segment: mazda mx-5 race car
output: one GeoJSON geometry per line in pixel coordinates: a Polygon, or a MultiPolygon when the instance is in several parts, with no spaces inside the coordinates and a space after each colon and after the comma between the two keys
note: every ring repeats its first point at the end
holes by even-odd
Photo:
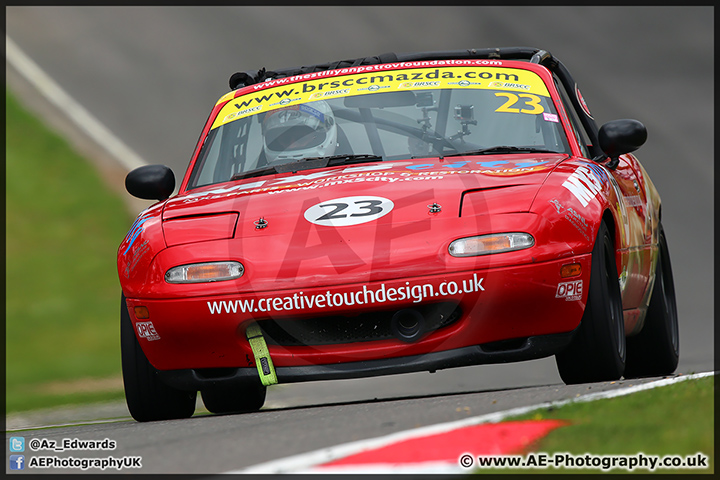
{"type": "Polygon", "coordinates": [[[372,376],[555,356],[561,378],[568,384],[673,373],[678,363],[678,325],[672,273],[658,192],[633,152],[647,140],[644,124],[628,119],[611,121],[598,128],[574,80],[563,64],[547,51],[522,47],[379,56],[282,70],[233,74],[229,92],[216,103],[204,127],[176,196],[173,172],[163,165],[144,166],[127,174],[126,185],[131,195],[160,201],[140,214],[119,247],[117,261],[123,296],[121,310],[122,368],[129,411],[139,422],[192,416],[198,390],[210,413],[254,411],[263,405],[268,384],[372,376]]]}

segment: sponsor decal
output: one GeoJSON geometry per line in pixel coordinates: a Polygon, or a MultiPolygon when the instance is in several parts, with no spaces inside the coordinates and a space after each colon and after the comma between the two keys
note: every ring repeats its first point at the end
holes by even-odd
{"type": "Polygon", "coordinates": [[[348,89],[342,89],[344,90],[339,90],[323,92],[318,92],[311,94],[308,98],[308,100],[315,100],[331,96],[346,95],[351,91],[348,89]]]}
{"type": "Polygon", "coordinates": [[[462,80],[458,82],[448,82],[448,85],[458,85],[462,87],[466,87],[474,85],[482,85],[482,83],[480,82],[473,82],[466,80],[462,80]]]}
{"type": "Polygon", "coordinates": [[[610,179],[608,172],[604,166],[594,163],[588,163],[586,166],[588,167],[598,180],[602,183],[609,181],[610,179]]]}
{"type": "Polygon", "coordinates": [[[614,176],[610,175],[607,177],[613,189],[617,200],[615,205],[618,218],[622,220],[618,224],[620,231],[620,235],[624,240],[625,245],[629,245],[630,241],[630,233],[629,218],[627,212],[627,207],[620,188],[614,176]]]}
{"type": "MultiPolygon", "coordinates": [[[[473,174],[481,173],[484,174],[493,172],[492,169],[503,170],[503,171],[518,170],[541,165],[548,163],[547,161],[513,161],[501,160],[499,161],[489,161],[475,162],[483,168],[481,169],[461,170],[446,172],[430,172],[433,173],[450,173],[473,174]]],[[[470,164],[472,162],[465,161],[461,161],[440,165],[436,165],[431,163],[425,164],[416,164],[405,167],[409,170],[418,171],[427,170],[433,168],[443,168],[458,169],[470,164]]]]}
{"type": "Polygon", "coordinates": [[[589,233],[590,226],[585,218],[581,215],[572,207],[566,207],[558,199],[553,199],[548,202],[552,204],[555,210],[559,214],[565,212],[564,217],[573,227],[577,229],[580,233],[587,241],[591,240],[589,233]]]}
{"type": "MultiPolygon", "coordinates": [[[[426,68],[432,66],[448,66],[455,67],[462,66],[469,67],[492,66],[502,66],[503,62],[499,60],[493,60],[468,59],[464,60],[442,60],[422,61],[404,62],[351,67],[341,69],[316,72],[273,80],[274,79],[267,79],[261,83],[252,85],[252,89],[256,91],[290,83],[297,81],[306,81],[318,78],[332,77],[376,71],[412,68],[426,68]]],[[[216,104],[222,104],[228,98],[233,98],[234,92],[230,92],[220,99],[216,104]]]]}
{"type": "Polygon", "coordinates": [[[564,207],[561,202],[560,202],[556,199],[554,199],[549,201],[553,206],[558,214],[559,214],[563,211],[564,207]]]}
{"type": "Polygon", "coordinates": [[[575,93],[578,101],[581,107],[584,112],[589,118],[594,119],[581,93],[576,83],[575,86],[575,93]]]}
{"type": "Polygon", "coordinates": [[[574,195],[584,208],[595,196],[601,192],[603,188],[603,184],[596,176],[594,170],[585,165],[578,167],[568,178],[562,185],[574,195]]]}
{"type": "Polygon", "coordinates": [[[160,336],[158,335],[152,322],[136,322],[135,325],[137,333],[139,338],[144,338],[150,341],[160,340],[160,336]]]}
{"type": "Polygon", "coordinates": [[[625,245],[629,245],[630,241],[630,232],[629,219],[627,213],[627,209],[621,197],[616,197],[621,201],[615,202],[616,210],[618,217],[622,220],[619,224],[620,230],[620,235],[625,241],[625,245]]]}
{"type": "Polygon", "coordinates": [[[324,122],[324,114],[318,110],[308,105],[302,105],[302,104],[297,107],[299,111],[307,113],[314,116],[320,120],[322,122],[324,122]]]}
{"type": "Polygon", "coordinates": [[[318,110],[308,105],[301,104],[299,105],[293,105],[276,110],[270,113],[264,118],[263,123],[265,124],[272,118],[279,118],[281,122],[286,121],[287,117],[291,117],[292,114],[288,112],[297,111],[304,112],[317,118],[320,122],[324,122],[324,114],[318,110]]]}
{"type": "Polygon", "coordinates": [[[558,284],[555,298],[563,298],[567,301],[576,301],[581,300],[583,291],[583,280],[575,280],[577,281],[563,282],[558,284]]]}
{"type": "Polygon", "coordinates": [[[639,195],[634,195],[632,196],[625,196],[624,199],[625,200],[625,204],[630,207],[641,207],[642,205],[642,201],[639,195]]]}
{"type": "Polygon", "coordinates": [[[622,267],[624,268],[620,274],[618,279],[621,292],[625,291],[625,285],[626,287],[628,273],[627,269],[627,265],[626,265],[622,267]]]}
{"type": "Polygon", "coordinates": [[[320,293],[308,294],[301,291],[290,295],[205,302],[211,314],[265,313],[272,312],[300,312],[321,309],[400,302],[420,303],[425,300],[468,294],[478,294],[485,291],[483,283],[485,277],[479,277],[476,273],[463,279],[446,280],[439,283],[431,282],[420,284],[407,281],[393,286],[383,283],[376,287],[362,286],[340,292],[329,290],[320,293]]]}
{"type": "MultiPolygon", "coordinates": [[[[244,117],[250,114],[256,113],[262,110],[262,106],[255,106],[257,107],[248,108],[240,110],[236,112],[233,112],[225,116],[222,123],[228,123],[235,119],[244,117]]],[[[239,107],[237,104],[234,106],[239,107]]]]}
{"type": "Polygon", "coordinates": [[[500,106],[493,111],[497,112],[508,113],[520,113],[534,115],[538,115],[544,112],[544,108],[541,104],[541,98],[535,95],[526,93],[515,94],[508,92],[496,92],[495,97],[505,97],[507,100],[500,106]]]}
{"type": "MultiPolygon", "coordinates": [[[[269,111],[299,103],[330,97],[371,94],[379,90],[390,88],[396,89],[419,88],[432,89],[443,88],[505,88],[525,91],[546,97],[550,96],[547,88],[542,79],[533,72],[521,69],[501,68],[502,62],[484,61],[477,63],[465,63],[461,61],[437,61],[436,68],[408,68],[400,70],[389,69],[387,64],[356,67],[326,72],[319,72],[265,82],[248,87],[248,93],[235,97],[227,95],[223,97],[224,104],[212,125],[212,129],[261,111],[269,111]],[[499,86],[489,87],[482,80],[488,81],[499,86]],[[292,83],[302,79],[304,83],[292,83]]],[[[409,62],[403,65],[420,64],[424,62],[409,62]]]]}
{"type": "Polygon", "coordinates": [[[492,176],[510,176],[526,174],[541,171],[546,169],[548,167],[536,166],[531,167],[519,167],[504,169],[482,171],[481,173],[492,176]]]}
{"type": "Polygon", "coordinates": [[[126,256],[127,261],[126,266],[124,270],[124,274],[127,279],[130,275],[133,272],[141,258],[148,252],[150,248],[148,239],[139,245],[134,248],[132,253],[132,257],[128,259],[131,256],[126,256]]]}
{"type": "Polygon", "coordinates": [[[549,161],[537,161],[531,160],[529,161],[488,161],[478,162],[476,163],[485,169],[481,170],[473,170],[465,171],[465,173],[480,173],[492,176],[510,176],[526,174],[541,171],[550,168],[549,161]]]}
{"type": "Polygon", "coordinates": [[[124,240],[124,242],[128,242],[127,248],[123,251],[123,255],[127,255],[128,252],[131,248],[138,237],[144,230],[143,224],[150,219],[151,212],[146,210],[139,215],[131,227],[124,240]]]}
{"type": "Polygon", "coordinates": [[[398,88],[407,88],[428,87],[439,86],[441,82],[437,81],[427,81],[425,82],[405,82],[398,85],[398,88]]]}
{"type": "Polygon", "coordinates": [[[303,99],[300,97],[296,98],[288,99],[287,98],[275,103],[270,104],[269,106],[275,106],[279,105],[281,106],[285,106],[291,103],[291,102],[295,102],[303,99]]]}
{"type": "Polygon", "coordinates": [[[358,92],[363,91],[369,91],[373,92],[378,90],[390,88],[390,86],[388,85],[382,85],[384,86],[376,85],[372,85],[368,87],[360,88],[357,90],[358,92]]]}
{"type": "Polygon", "coordinates": [[[385,162],[375,165],[347,167],[341,171],[327,171],[304,175],[298,175],[257,181],[186,194],[178,199],[182,204],[260,193],[275,194],[285,192],[310,190],[357,183],[386,183],[390,184],[398,182],[439,181],[451,175],[480,174],[494,176],[504,176],[521,175],[550,169],[553,165],[548,161],[508,161],[504,160],[475,162],[461,161],[443,164],[418,164],[414,162],[385,162]],[[409,172],[391,169],[405,167],[409,172]]]}
{"type": "Polygon", "coordinates": [[[333,171],[327,171],[304,175],[296,175],[270,180],[261,180],[228,187],[215,188],[211,190],[187,194],[182,200],[182,204],[193,203],[202,200],[211,200],[255,193],[277,193],[286,189],[293,191],[300,189],[312,189],[326,186],[362,182],[388,181],[392,183],[403,179],[391,178],[397,172],[387,171],[395,167],[404,166],[414,162],[383,162],[383,164],[347,167],[342,170],[339,175],[333,171]],[[324,178],[330,176],[333,178],[324,178]]]}
{"type": "MultiPolygon", "coordinates": [[[[251,190],[246,193],[255,193],[261,191],[266,191],[270,194],[277,194],[287,192],[303,191],[319,189],[342,185],[373,182],[372,183],[382,182],[391,184],[397,182],[424,181],[430,181],[441,180],[445,177],[436,171],[437,175],[428,175],[428,172],[422,172],[417,174],[403,173],[398,174],[404,178],[396,177],[397,172],[383,172],[378,176],[371,176],[348,178],[345,176],[327,179],[323,179],[312,182],[289,186],[287,188],[275,187],[271,187],[267,189],[251,190]]],[[[457,173],[455,172],[444,172],[447,173],[457,173]]]]}
{"type": "Polygon", "coordinates": [[[328,200],[321,202],[307,209],[304,214],[305,219],[311,223],[323,226],[346,226],[362,224],[375,220],[389,213],[394,208],[394,203],[390,200],[382,197],[366,196],[354,196],[328,200]]]}
{"type": "Polygon", "coordinates": [[[530,85],[507,82],[494,81],[488,84],[489,88],[494,88],[517,89],[524,90],[528,91],[532,89],[530,85]]]}
{"type": "Polygon", "coordinates": [[[559,118],[557,114],[547,113],[549,112],[544,112],[543,115],[543,119],[550,122],[559,123],[559,118]]]}
{"type": "Polygon", "coordinates": [[[569,221],[583,236],[586,240],[590,241],[590,237],[588,234],[590,226],[588,224],[585,218],[576,211],[571,207],[568,207],[565,215],[565,219],[569,221]]]}
{"type": "Polygon", "coordinates": [[[496,160],[494,161],[485,161],[477,162],[478,165],[485,168],[493,168],[500,167],[504,169],[525,168],[538,166],[548,164],[550,161],[522,160],[496,160]]]}

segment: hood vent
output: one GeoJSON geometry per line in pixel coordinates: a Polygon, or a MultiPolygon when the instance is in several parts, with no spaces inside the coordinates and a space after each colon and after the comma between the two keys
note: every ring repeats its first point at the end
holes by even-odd
{"type": "Polygon", "coordinates": [[[501,186],[480,189],[468,190],[463,192],[460,204],[459,216],[464,217],[476,215],[498,214],[507,213],[528,212],[536,195],[540,185],[505,185],[501,186]]]}

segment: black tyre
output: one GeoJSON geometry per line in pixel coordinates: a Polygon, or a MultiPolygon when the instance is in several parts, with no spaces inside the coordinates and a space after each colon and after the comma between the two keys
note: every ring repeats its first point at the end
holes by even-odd
{"type": "Polygon", "coordinates": [[[157,371],[150,363],[139,345],[126,305],[124,294],[121,303],[121,350],[123,379],[127,404],[132,417],[139,422],[173,419],[188,418],[194,414],[197,393],[178,390],[170,387],[163,383],[158,377],[157,371]]]}
{"type": "Polygon", "coordinates": [[[570,345],[563,351],[555,355],[560,376],[566,384],[573,384],[602,381],[617,380],[623,375],[626,358],[626,341],[621,297],[617,272],[613,240],[604,220],[600,226],[592,254],[591,273],[587,304],[580,324],[570,345]]]}
{"type": "Polygon", "coordinates": [[[219,414],[252,412],[257,411],[263,406],[266,396],[267,387],[261,384],[259,378],[255,381],[249,382],[244,385],[229,387],[221,387],[202,390],[201,394],[203,402],[209,412],[219,414]]]}
{"type": "Polygon", "coordinates": [[[628,352],[626,369],[624,376],[628,378],[668,375],[673,373],[677,367],[679,356],[679,332],[675,292],[670,258],[664,231],[661,224],[659,228],[658,257],[656,269],[656,277],[644,325],[640,333],[627,339],[628,352]]]}

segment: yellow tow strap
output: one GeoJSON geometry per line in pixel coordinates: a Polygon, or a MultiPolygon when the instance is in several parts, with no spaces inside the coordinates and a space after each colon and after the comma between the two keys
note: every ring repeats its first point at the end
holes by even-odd
{"type": "Polygon", "coordinates": [[[274,366],[265,341],[260,328],[256,323],[252,323],[246,330],[246,335],[254,355],[256,365],[262,384],[265,386],[277,384],[278,382],[274,366]]]}

